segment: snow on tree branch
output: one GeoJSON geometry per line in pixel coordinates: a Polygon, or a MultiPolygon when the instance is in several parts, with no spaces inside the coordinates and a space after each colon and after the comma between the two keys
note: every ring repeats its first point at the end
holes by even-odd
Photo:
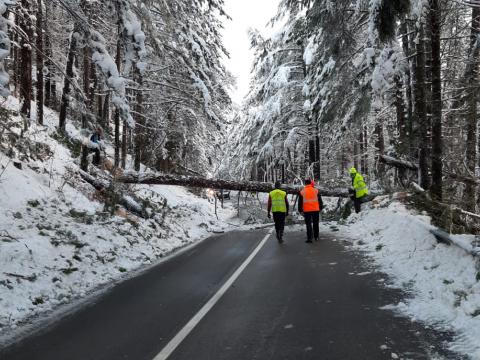
{"type": "Polygon", "coordinates": [[[130,2],[129,0],[115,0],[116,5],[121,26],[122,27],[121,32],[125,40],[124,69],[124,73],[127,74],[131,71],[132,65],[135,60],[135,54],[137,57],[136,66],[139,71],[143,75],[146,66],[143,60],[147,52],[145,46],[145,35],[142,29],[141,23],[131,9],[130,2]]]}
{"type": "Polygon", "coordinates": [[[93,51],[92,60],[103,77],[108,88],[113,91],[112,98],[112,102],[119,111],[122,118],[127,122],[128,126],[133,127],[135,123],[131,114],[129,105],[126,98],[125,85],[125,79],[121,77],[115,62],[106,49],[106,42],[101,34],[94,30],[89,30],[88,35],[90,45],[93,51]]]}
{"type": "Polygon", "coordinates": [[[17,2],[14,0],[0,0],[0,95],[5,96],[9,95],[8,85],[9,81],[9,76],[5,69],[4,62],[5,58],[9,56],[10,50],[10,40],[8,36],[8,20],[4,16],[7,11],[9,6],[14,6],[17,2]]]}

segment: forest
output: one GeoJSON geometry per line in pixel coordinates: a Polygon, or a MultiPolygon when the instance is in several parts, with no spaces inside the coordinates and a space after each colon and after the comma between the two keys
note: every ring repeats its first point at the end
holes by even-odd
{"type": "Polygon", "coordinates": [[[234,156],[223,170],[228,173],[269,181],[277,179],[289,182],[298,181],[307,176],[326,182],[345,177],[348,167],[353,165],[366,175],[370,185],[388,190],[410,188],[414,182],[438,200],[459,205],[464,209],[473,212],[478,208],[478,84],[480,5],[479,1],[405,0],[305,1],[285,0],[280,4],[279,15],[271,22],[284,21],[283,29],[271,38],[264,38],[253,29],[250,34],[251,43],[256,53],[251,89],[237,117],[235,131],[231,131],[228,143],[234,156]]]}
{"type": "Polygon", "coordinates": [[[344,181],[349,167],[354,166],[366,176],[369,186],[388,191],[419,186],[436,200],[458,205],[466,211],[474,213],[479,201],[478,67],[480,59],[480,2],[439,0],[281,0],[277,15],[269,22],[282,26],[271,38],[264,38],[258,30],[251,29],[249,35],[255,55],[250,91],[241,105],[233,105],[229,92],[236,82],[221,60],[229,54],[223,44],[221,32],[230,19],[221,0],[134,1],[2,0],[0,4],[2,49],[0,56],[2,95],[12,94],[20,99],[25,130],[32,121],[42,125],[44,105],[58,111],[58,133],[65,132],[69,119],[79,124],[86,136],[98,126],[103,128],[115,149],[113,162],[116,168],[128,168],[127,157],[131,155],[133,169],[139,171],[142,165],[167,173],[273,182],[296,183],[309,176],[327,184],[344,181]]]}
{"type": "Polygon", "coordinates": [[[220,61],[225,51],[222,44],[220,30],[223,16],[222,1],[142,1],[120,0],[105,1],[31,0],[2,0],[0,4],[2,49],[1,85],[3,95],[10,93],[21,100],[21,113],[25,121],[25,129],[33,121],[43,124],[43,106],[59,111],[58,132],[65,132],[68,118],[76,122],[88,133],[100,125],[115,145],[114,166],[125,168],[128,154],[132,155],[135,169],[140,170],[140,164],[168,172],[190,169],[204,173],[217,162],[220,155],[219,146],[226,126],[225,115],[231,103],[226,89],[234,82],[220,61]]]}

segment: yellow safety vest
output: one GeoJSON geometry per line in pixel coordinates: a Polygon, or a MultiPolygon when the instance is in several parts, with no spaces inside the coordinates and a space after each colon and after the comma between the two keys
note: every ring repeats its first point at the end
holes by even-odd
{"type": "Polygon", "coordinates": [[[368,195],[368,189],[366,184],[362,175],[358,173],[357,172],[353,181],[353,185],[355,192],[356,199],[357,198],[361,198],[367,195],[368,195]]]}
{"type": "Polygon", "coordinates": [[[276,212],[285,213],[287,212],[286,203],[285,198],[286,200],[286,192],[279,189],[274,190],[269,193],[272,203],[272,207],[271,211],[274,213],[276,212]]]}

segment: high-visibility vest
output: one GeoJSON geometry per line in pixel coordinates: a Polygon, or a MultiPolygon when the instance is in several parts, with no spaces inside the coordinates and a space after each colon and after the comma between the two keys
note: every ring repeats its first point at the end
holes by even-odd
{"type": "Polygon", "coordinates": [[[269,195],[271,199],[272,205],[271,211],[274,213],[285,213],[287,212],[286,203],[286,197],[287,193],[286,192],[279,189],[272,190],[269,195]]]}
{"type": "Polygon", "coordinates": [[[316,212],[320,211],[320,205],[318,199],[318,189],[315,188],[311,185],[307,185],[302,189],[300,193],[303,199],[303,211],[306,212],[316,212]]]}
{"type": "Polygon", "coordinates": [[[366,184],[362,175],[358,173],[357,172],[353,180],[353,187],[355,191],[355,194],[356,198],[361,198],[367,195],[368,195],[368,189],[366,184]]]}

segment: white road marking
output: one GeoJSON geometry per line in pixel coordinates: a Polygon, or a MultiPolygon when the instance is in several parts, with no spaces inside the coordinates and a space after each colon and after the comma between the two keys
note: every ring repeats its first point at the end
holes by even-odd
{"type": "Polygon", "coordinates": [[[273,231],[273,228],[262,240],[259,244],[244,262],[239,267],[210,300],[206,303],[176,335],[162,350],[159,354],[157,354],[153,360],[166,360],[183,341],[203,318],[214,306],[221,298],[241,274],[265,244],[269,237],[273,231]]]}

